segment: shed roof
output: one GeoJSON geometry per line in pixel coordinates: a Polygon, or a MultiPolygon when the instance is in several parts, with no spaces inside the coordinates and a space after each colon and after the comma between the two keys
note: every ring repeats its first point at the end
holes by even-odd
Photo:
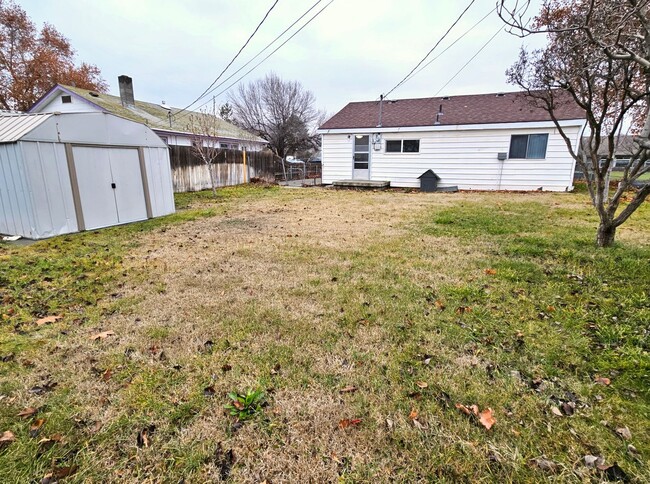
{"type": "Polygon", "coordinates": [[[5,113],[0,113],[0,143],[12,143],[17,141],[47,120],[53,114],[27,114],[5,113]]]}
{"type": "MultiPolygon", "coordinates": [[[[57,85],[58,88],[81,97],[86,101],[108,112],[146,125],[155,130],[184,133],[192,133],[190,116],[212,116],[199,112],[187,111],[181,116],[173,116],[183,110],[173,107],[164,107],[158,104],[135,100],[135,107],[124,107],[119,96],[107,94],[65,85],[57,85]],[[170,125],[169,113],[172,113],[171,126],[170,125]]],[[[218,117],[217,137],[240,139],[257,142],[266,143],[266,141],[218,117]]]]}
{"type": "MultiPolygon", "coordinates": [[[[511,92],[507,93],[497,93],[394,100],[383,100],[381,126],[386,128],[393,127],[414,127],[419,126],[484,124],[547,121],[551,120],[549,114],[542,109],[532,105],[522,92],[511,92]]],[[[321,126],[320,129],[375,128],[379,123],[380,101],[367,101],[365,102],[351,102],[321,126]]],[[[568,99],[559,105],[556,114],[558,120],[585,119],[584,111],[568,99]]]]}

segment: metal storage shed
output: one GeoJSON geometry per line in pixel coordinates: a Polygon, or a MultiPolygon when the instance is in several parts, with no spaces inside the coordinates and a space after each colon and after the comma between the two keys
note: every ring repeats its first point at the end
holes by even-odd
{"type": "Polygon", "coordinates": [[[0,114],[0,233],[38,239],[74,232],[111,226],[169,214],[175,211],[169,153],[166,145],[149,127],[111,114],[90,112],[86,113],[22,114],[0,114]]]}

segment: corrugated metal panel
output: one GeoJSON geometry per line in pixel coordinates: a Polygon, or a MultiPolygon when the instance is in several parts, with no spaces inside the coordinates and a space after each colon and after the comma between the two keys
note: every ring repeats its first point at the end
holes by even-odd
{"type": "Polygon", "coordinates": [[[0,143],[10,143],[18,141],[25,135],[41,124],[54,114],[0,114],[0,143]]]}

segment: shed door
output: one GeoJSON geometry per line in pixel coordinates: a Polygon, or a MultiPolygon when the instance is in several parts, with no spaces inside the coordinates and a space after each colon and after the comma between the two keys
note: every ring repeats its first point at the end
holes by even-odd
{"type": "Polygon", "coordinates": [[[118,217],[120,223],[126,223],[146,219],[147,215],[144,190],[141,175],[138,151],[135,149],[111,149],[110,154],[110,162],[113,180],[115,187],[114,191],[116,202],[118,217]]]}
{"type": "Polygon", "coordinates": [[[73,154],[79,189],[80,198],[86,229],[94,229],[119,224],[118,215],[114,192],[111,185],[112,177],[108,149],[81,147],[73,147],[73,154]]]}
{"type": "Polygon", "coordinates": [[[146,205],[139,162],[138,150],[132,148],[85,147],[74,146],[73,155],[79,188],[81,205],[86,229],[93,229],[147,219],[146,205]]]}

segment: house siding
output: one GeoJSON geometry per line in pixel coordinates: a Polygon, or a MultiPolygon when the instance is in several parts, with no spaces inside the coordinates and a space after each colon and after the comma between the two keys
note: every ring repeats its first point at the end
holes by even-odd
{"type": "MultiPolygon", "coordinates": [[[[563,191],[572,189],[574,162],[568,151],[564,140],[555,128],[489,128],[483,129],[416,131],[386,132],[382,133],[381,151],[371,150],[370,180],[389,180],[392,186],[416,188],[420,186],[418,177],[428,169],[432,169],[440,178],[440,186],[456,186],[464,190],[536,190],[563,191]],[[549,133],[546,158],[541,160],[529,159],[508,159],[502,162],[497,159],[497,153],[509,151],[511,135],[549,133]],[[385,153],[386,140],[420,139],[420,153],[385,153]]],[[[323,133],[323,183],[328,184],[341,179],[352,178],[352,163],[353,135],[323,133]]],[[[564,131],[577,146],[581,125],[564,127],[564,131]]]]}

